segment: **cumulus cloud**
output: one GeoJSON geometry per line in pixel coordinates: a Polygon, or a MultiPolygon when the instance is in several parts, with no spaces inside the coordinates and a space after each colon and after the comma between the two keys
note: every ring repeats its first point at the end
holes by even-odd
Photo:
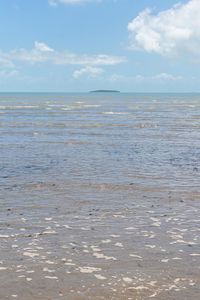
{"type": "Polygon", "coordinates": [[[36,41],[35,44],[35,49],[41,52],[53,52],[54,50],[45,44],[46,43],[36,41]]]}
{"type": "Polygon", "coordinates": [[[23,48],[13,50],[7,53],[0,52],[0,63],[2,58],[3,60],[11,64],[17,62],[21,62],[30,64],[41,63],[47,63],[57,65],[77,65],[92,66],[109,65],[115,65],[126,61],[126,58],[119,56],[115,56],[103,54],[92,55],[84,54],[78,54],[67,51],[57,51],[49,46],[42,42],[35,42],[35,46],[31,49],[27,49],[23,48]]]}
{"type": "Polygon", "coordinates": [[[72,5],[81,4],[89,2],[99,2],[102,0],[49,0],[49,4],[52,6],[56,6],[60,4],[68,5],[72,5]]]}
{"type": "Polygon", "coordinates": [[[101,68],[94,67],[88,66],[85,67],[78,70],[74,71],[73,76],[75,79],[79,79],[80,77],[85,76],[92,78],[96,78],[100,76],[100,75],[105,71],[101,68]]]}
{"type": "Polygon", "coordinates": [[[200,40],[200,0],[191,0],[185,4],[179,4],[174,6],[170,9],[162,11],[157,14],[153,14],[149,9],[146,9],[142,12],[128,24],[128,30],[130,34],[130,48],[135,49],[139,48],[149,52],[153,52],[161,55],[172,56],[186,54],[191,54],[199,56],[200,40]]]}

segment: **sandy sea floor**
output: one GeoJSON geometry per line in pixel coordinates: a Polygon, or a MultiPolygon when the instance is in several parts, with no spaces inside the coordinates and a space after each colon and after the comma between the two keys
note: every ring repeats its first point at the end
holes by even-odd
{"type": "Polygon", "coordinates": [[[1,299],[8,299],[17,298],[25,300],[32,299],[145,299],[199,299],[200,285],[200,274],[199,263],[200,259],[199,244],[199,206],[196,202],[197,195],[184,192],[170,192],[159,187],[154,189],[129,185],[121,187],[108,185],[84,186],[61,184],[55,185],[50,183],[24,187],[23,194],[28,196],[31,188],[31,198],[24,206],[19,201],[14,203],[13,199],[19,199],[21,192],[13,190],[5,202],[1,204],[1,232],[0,273],[1,299]],[[82,195],[73,197],[77,190],[82,190],[82,195]],[[38,204],[41,193],[45,196],[38,204]],[[97,195],[93,203],[93,195],[97,195]]]}
{"type": "Polygon", "coordinates": [[[199,131],[200,102],[197,98],[186,99],[181,96],[176,102],[173,97],[156,103],[153,97],[140,102],[130,95],[124,97],[126,101],[123,107],[114,99],[108,104],[99,99],[70,96],[67,103],[64,96],[55,102],[54,98],[42,99],[39,108],[34,108],[35,98],[21,101],[21,96],[11,99],[9,107],[5,107],[3,95],[1,106],[1,148],[0,207],[0,300],[14,299],[25,300],[101,300],[143,300],[147,299],[168,300],[200,300],[200,205],[199,180],[200,154],[199,131]],[[79,97],[85,103],[81,106],[79,97]]]}

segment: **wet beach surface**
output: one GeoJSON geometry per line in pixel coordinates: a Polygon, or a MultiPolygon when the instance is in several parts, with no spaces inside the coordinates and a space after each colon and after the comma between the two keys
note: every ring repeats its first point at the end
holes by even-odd
{"type": "Polygon", "coordinates": [[[108,95],[81,94],[61,95],[24,94],[12,95],[0,95],[0,141],[1,153],[0,176],[0,299],[41,300],[96,300],[100,299],[117,300],[133,300],[156,299],[160,300],[185,299],[200,300],[200,192],[199,183],[200,161],[200,95],[136,95],[132,94],[108,95]]]}

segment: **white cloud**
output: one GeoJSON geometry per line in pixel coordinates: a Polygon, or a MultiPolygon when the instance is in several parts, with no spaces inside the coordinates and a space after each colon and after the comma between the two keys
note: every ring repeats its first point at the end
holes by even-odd
{"type": "Polygon", "coordinates": [[[92,66],[115,65],[126,61],[126,57],[108,55],[104,54],[91,55],[83,54],[76,54],[71,52],[65,51],[57,51],[51,48],[43,42],[35,42],[35,46],[31,49],[27,49],[23,48],[13,50],[7,53],[0,52],[0,60],[3,59],[10,63],[21,62],[30,64],[41,63],[47,63],[57,65],[77,65],[92,66]]]}
{"type": "Polygon", "coordinates": [[[94,55],[85,55],[87,54],[79,55],[67,52],[62,52],[64,53],[58,53],[58,55],[55,55],[53,59],[54,64],[63,65],[67,64],[78,65],[97,65],[115,65],[126,61],[127,60],[123,57],[107,55],[102,54],[94,55]]]}
{"type": "Polygon", "coordinates": [[[186,54],[199,55],[200,41],[200,0],[191,0],[185,4],[179,4],[174,6],[170,9],[162,11],[155,15],[148,9],[143,11],[128,24],[128,30],[130,34],[130,48],[134,49],[139,48],[143,49],[148,52],[153,52],[162,55],[172,56],[186,54]]]}
{"type": "Polygon", "coordinates": [[[52,6],[56,6],[60,4],[68,5],[72,5],[83,4],[89,2],[101,2],[101,0],[49,0],[49,4],[52,6]]]}
{"type": "Polygon", "coordinates": [[[129,76],[118,74],[113,74],[109,77],[109,81],[114,82],[129,82],[140,83],[144,81],[145,80],[149,79],[151,77],[146,77],[142,75],[139,74],[134,76],[129,76]]]}
{"type": "Polygon", "coordinates": [[[85,67],[78,70],[74,71],[73,76],[75,79],[79,79],[80,77],[85,76],[92,78],[96,78],[100,76],[100,75],[105,71],[101,68],[94,67],[88,66],[85,67]]]}
{"type": "Polygon", "coordinates": [[[1,80],[4,80],[13,77],[15,77],[19,75],[19,72],[16,67],[14,63],[8,58],[6,56],[4,53],[0,52],[0,76],[1,80]]]}
{"type": "Polygon", "coordinates": [[[118,81],[122,81],[127,80],[128,77],[123,75],[117,74],[112,74],[109,78],[110,81],[114,82],[118,81]]]}
{"type": "Polygon", "coordinates": [[[41,52],[53,52],[54,50],[45,44],[46,43],[36,41],[35,44],[35,49],[41,52]]]}
{"type": "Polygon", "coordinates": [[[158,74],[152,77],[152,79],[155,79],[163,81],[174,81],[181,80],[182,78],[182,76],[175,76],[171,74],[167,73],[161,73],[159,74],[158,74]]]}
{"type": "Polygon", "coordinates": [[[6,58],[4,54],[0,52],[0,69],[11,69],[15,68],[15,67],[14,63],[7,58],[6,58]]]}
{"type": "Polygon", "coordinates": [[[126,76],[118,74],[114,74],[110,76],[109,80],[113,82],[121,81],[120,82],[124,81],[127,82],[131,82],[140,83],[144,81],[154,81],[154,83],[156,79],[156,81],[165,82],[181,80],[183,79],[182,76],[177,76],[167,73],[163,72],[155,75],[149,76],[142,75],[140,74],[133,76],[126,76]]]}

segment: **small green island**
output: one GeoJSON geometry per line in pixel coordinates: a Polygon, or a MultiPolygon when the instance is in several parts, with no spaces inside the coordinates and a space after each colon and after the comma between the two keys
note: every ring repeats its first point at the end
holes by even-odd
{"type": "Polygon", "coordinates": [[[90,91],[90,93],[120,93],[120,91],[116,90],[93,90],[95,91],[90,91]]]}

